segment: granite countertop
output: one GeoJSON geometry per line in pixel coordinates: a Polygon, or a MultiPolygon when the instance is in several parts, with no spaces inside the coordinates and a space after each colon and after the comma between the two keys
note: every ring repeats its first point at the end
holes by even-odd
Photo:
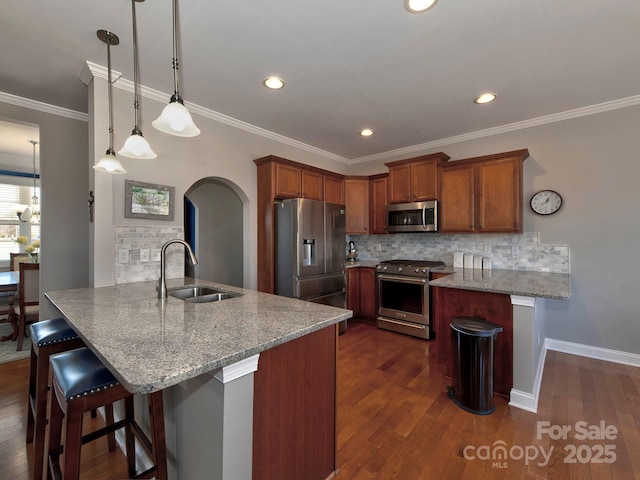
{"type": "Polygon", "coordinates": [[[208,303],[190,303],[171,297],[164,301],[156,299],[156,281],[132,283],[112,286],[49,292],[44,294],[69,322],[82,339],[101,359],[124,386],[133,393],[148,393],[166,388],[199,375],[234,363],[281,344],[352,317],[352,311],[298,300],[189,278],[167,280],[168,290],[186,284],[209,285],[220,289],[244,294],[239,297],[208,303]]]}
{"type": "Polygon", "coordinates": [[[450,275],[430,281],[428,285],[432,286],[452,288],[535,297],[559,299],[568,299],[571,295],[571,276],[567,274],[526,271],[506,270],[489,270],[456,268],[444,266],[431,269],[435,273],[446,273],[450,275]]]}
{"type": "Polygon", "coordinates": [[[354,268],[359,267],[370,268],[374,268],[381,262],[375,261],[356,261],[352,262],[347,260],[346,264],[346,268],[354,268]]]}

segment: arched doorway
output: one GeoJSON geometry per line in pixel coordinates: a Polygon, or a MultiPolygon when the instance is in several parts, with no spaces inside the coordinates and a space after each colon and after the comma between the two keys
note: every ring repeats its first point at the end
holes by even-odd
{"type": "Polygon", "coordinates": [[[188,265],[186,271],[187,275],[197,278],[240,287],[244,287],[244,275],[243,254],[244,250],[243,233],[243,219],[244,205],[235,185],[222,178],[204,178],[195,183],[185,194],[185,238],[193,246],[199,262],[195,267],[188,265]]]}

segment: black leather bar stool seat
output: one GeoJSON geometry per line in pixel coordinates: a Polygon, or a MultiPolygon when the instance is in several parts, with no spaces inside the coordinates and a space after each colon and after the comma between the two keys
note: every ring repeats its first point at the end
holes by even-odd
{"type": "Polygon", "coordinates": [[[52,478],[70,480],[79,479],[81,445],[124,427],[129,478],[150,478],[154,476],[159,480],[166,480],[167,474],[162,391],[149,394],[150,425],[153,442],[149,440],[135,420],[133,395],[125,389],[91,350],[85,347],[51,356],[50,361],[53,375],[52,384],[53,388],[49,434],[49,448],[48,459],[49,471],[52,478]],[[112,404],[119,400],[124,400],[126,418],[83,436],[82,432],[83,414],[93,409],[112,404]],[[134,438],[137,438],[154,465],[146,471],[136,474],[134,438]],[[60,456],[64,452],[64,476],[61,475],[60,456]],[[63,416],[66,430],[63,448],[62,444],[63,416]]]}
{"type": "MultiPolygon", "coordinates": [[[[49,356],[85,346],[83,342],[69,325],[63,317],[40,321],[30,325],[31,347],[31,355],[29,375],[26,439],[26,443],[34,443],[34,455],[33,476],[34,480],[39,480],[43,477],[45,450],[45,438],[49,385],[49,356]]],[[[110,435],[110,448],[115,449],[115,435],[110,435]]],[[[108,422],[110,417],[113,424],[113,415],[112,410],[107,410],[106,415],[108,422]]]]}

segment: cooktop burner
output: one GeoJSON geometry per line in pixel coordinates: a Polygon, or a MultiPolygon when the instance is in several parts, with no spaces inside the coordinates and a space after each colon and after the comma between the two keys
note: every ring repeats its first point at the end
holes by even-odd
{"type": "Polygon", "coordinates": [[[397,275],[425,277],[429,277],[429,270],[432,268],[444,265],[443,261],[414,260],[398,259],[391,260],[383,261],[375,267],[378,273],[393,274],[397,275]]]}

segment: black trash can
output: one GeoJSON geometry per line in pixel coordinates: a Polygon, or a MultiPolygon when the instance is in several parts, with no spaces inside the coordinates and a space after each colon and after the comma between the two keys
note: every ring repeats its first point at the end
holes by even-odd
{"type": "Polygon", "coordinates": [[[503,331],[502,327],[488,322],[480,318],[470,317],[459,317],[453,319],[451,323],[451,352],[453,356],[453,370],[452,374],[453,386],[448,387],[448,396],[460,407],[474,414],[485,415],[492,413],[495,409],[493,394],[493,374],[494,342],[498,333],[503,331]]]}

